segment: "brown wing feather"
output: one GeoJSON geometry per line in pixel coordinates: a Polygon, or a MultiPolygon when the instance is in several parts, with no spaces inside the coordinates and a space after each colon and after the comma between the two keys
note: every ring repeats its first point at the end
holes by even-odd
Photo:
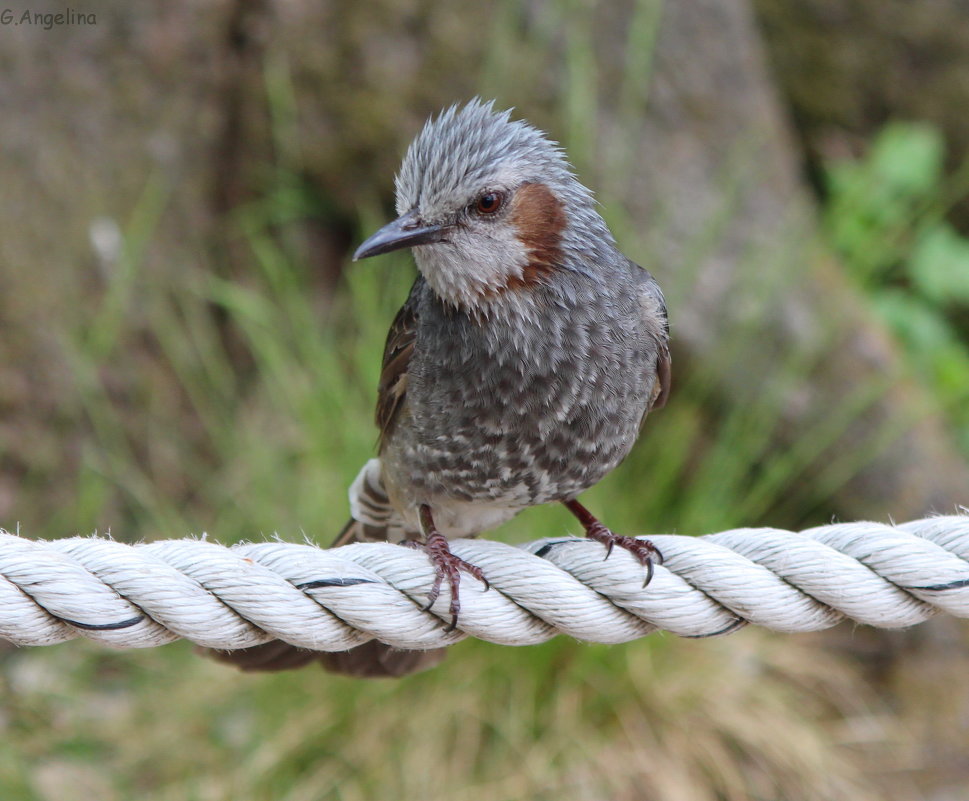
{"type": "Polygon", "coordinates": [[[380,433],[379,437],[378,452],[383,450],[383,445],[391,433],[406,395],[408,376],[408,369],[415,346],[418,320],[417,301],[419,287],[422,279],[418,279],[405,303],[398,312],[390,328],[385,346],[379,383],[375,418],[380,433]]]}
{"type": "Polygon", "coordinates": [[[650,411],[663,408],[668,400],[671,384],[671,360],[669,348],[664,345],[660,349],[657,359],[657,374],[656,387],[650,407],[650,411]]]}

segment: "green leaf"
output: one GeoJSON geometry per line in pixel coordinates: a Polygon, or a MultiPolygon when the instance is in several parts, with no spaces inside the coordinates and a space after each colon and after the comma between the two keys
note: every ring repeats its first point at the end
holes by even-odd
{"type": "MultiPolygon", "coordinates": [[[[873,305],[905,345],[911,359],[921,373],[932,381],[933,390],[945,405],[961,410],[967,408],[965,402],[969,395],[969,349],[960,339],[957,330],[934,305],[901,289],[889,289],[872,294],[873,305]]],[[[953,417],[962,424],[969,424],[969,415],[962,411],[953,417]]]]}
{"type": "Polygon", "coordinates": [[[969,306],[969,240],[962,237],[949,225],[943,223],[926,230],[916,242],[907,268],[914,286],[927,299],[940,305],[964,304],[969,306]]]}
{"type": "Polygon", "coordinates": [[[917,297],[901,289],[886,289],[872,294],[872,302],[877,311],[908,347],[917,359],[928,357],[941,349],[950,347],[956,340],[952,327],[936,307],[917,297]]]}
{"type": "Polygon", "coordinates": [[[873,173],[889,190],[902,196],[913,198],[925,196],[938,186],[941,179],[944,154],[944,143],[941,133],[935,128],[926,124],[904,123],[899,122],[887,125],[877,138],[872,148],[869,161],[873,173]]]}

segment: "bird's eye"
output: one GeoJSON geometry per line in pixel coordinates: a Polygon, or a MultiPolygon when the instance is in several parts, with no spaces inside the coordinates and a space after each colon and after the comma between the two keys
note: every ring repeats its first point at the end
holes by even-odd
{"type": "Polygon", "coordinates": [[[505,197],[499,192],[490,191],[479,196],[475,204],[475,209],[479,214],[486,215],[490,215],[496,213],[501,207],[505,197]]]}

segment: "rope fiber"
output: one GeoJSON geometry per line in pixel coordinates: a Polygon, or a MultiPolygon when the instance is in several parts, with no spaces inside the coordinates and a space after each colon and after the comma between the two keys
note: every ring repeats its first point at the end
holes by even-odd
{"type": "Polygon", "coordinates": [[[727,634],[750,623],[781,632],[817,631],[847,619],[885,629],[915,625],[940,612],[969,618],[969,515],[931,517],[896,526],[865,522],[833,524],[796,533],[772,528],[738,529],[700,537],[658,535],[649,537],[666,558],[646,588],[642,564],[618,547],[606,561],[601,543],[571,537],[540,540],[517,547],[488,539],[452,541],[452,552],[483,569],[492,589],[466,574],[461,576],[458,629],[450,631],[448,582],[430,611],[423,609],[434,578],[433,566],[420,550],[382,543],[360,543],[333,549],[274,541],[223,546],[200,538],[129,545],[96,536],[37,542],[0,531],[0,637],[22,646],[50,645],[81,636],[115,648],[153,647],[183,638],[209,648],[233,650],[279,639],[310,650],[339,652],[373,639],[401,648],[426,649],[451,644],[469,636],[507,645],[535,645],[562,633],[587,642],[620,643],[662,629],[687,638],[727,634]]]}

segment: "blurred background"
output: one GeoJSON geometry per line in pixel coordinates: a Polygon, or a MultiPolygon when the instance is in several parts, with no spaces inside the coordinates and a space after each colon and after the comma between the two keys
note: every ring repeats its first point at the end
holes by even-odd
{"type": "MultiPolygon", "coordinates": [[[[627,254],[654,272],[668,296],[674,342],[674,393],[625,464],[583,500],[618,532],[697,534],[748,524],[798,528],[840,519],[904,520],[969,503],[969,10],[961,0],[599,0],[512,0],[474,4],[419,0],[231,0],[137,4],[105,0],[71,10],[96,22],[20,23],[23,13],[66,13],[36,0],[0,29],[0,525],[36,538],[107,532],[128,542],[205,532],[224,542],[273,536],[328,544],[347,516],[346,488],[376,443],[371,414],[384,335],[415,274],[407,253],[350,267],[351,248],[392,214],[392,179],[405,147],[431,112],[474,95],[495,99],[562,141],[627,254]]],[[[749,629],[722,640],[688,641],[660,635],[616,648],[559,641],[523,650],[465,641],[435,671],[400,681],[360,682],[309,671],[253,677],[196,657],[187,644],[117,654],[82,643],[0,653],[0,797],[13,801],[75,799],[652,799],[664,801],[969,798],[969,631],[963,621],[938,620],[899,634],[841,627],[817,636],[779,636],[749,629]]],[[[494,535],[512,542],[578,531],[564,509],[529,510],[494,535]]]]}

